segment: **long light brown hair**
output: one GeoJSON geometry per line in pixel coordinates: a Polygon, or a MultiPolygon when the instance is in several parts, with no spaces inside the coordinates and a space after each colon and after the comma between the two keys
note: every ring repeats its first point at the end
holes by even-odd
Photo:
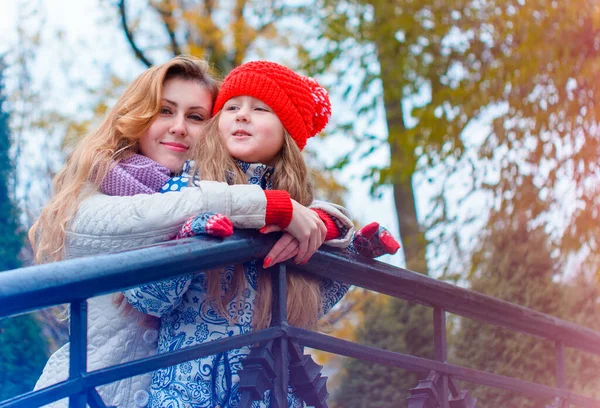
{"type": "MultiPolygon", "coordinates": [[[[248,179],[228,152],[218,127],[219,112],[206,127],[203,141],[195,146],[192,157],[195,161],[195,167],[192,171],[201,179],[227,182],[231,184],[248,184],[248,179]]],[[[273,189],[289,191],[291,198],[307,207],[313,200],[313,191],[307,167],[299,149],[289,134],[284,130],[284,144],[274,162],[273,189]]],[[[319,281],[314,276],[300,273],[288,268],[287,275],[287,319],[291,325],[315,330],[322,310],[322,301],[319,281]]],[[[235,299],[235,306],[239,305],[239,299],[247,285],[241,265],[236,265],[233,277],[227,291],[223,293],[221,287],[221,279],[222,269],[207,272],[206,286],[208,303],[222,316],[231,320],[231,316],[227,311],[227,305],[235,299]]],[[[272,285],[270,272],[258,266],[258,285],[256,293],[252,325],[255,330],[269,327],[271,320],[272,285]]]]}
{"type": "Polygon", "coordinates": [[[214,103],[220,84],[211,74],[210,65],[205,61],[191,56],[178,56],[166,63],[150,68],[133,81],[118,100],[98,129],[84,137],[69,156],[66,163],[53,179],[54,195],[41,212],[40,216],[29,231],[29,238],[33,247],[36,264],[62,260],[67,226],[76,213],[82,200],[96,191],[109,170],[120,160],[138,152],[139,140],[152,123],[160,111],[163,85],[166,80],[173,78],[195,81],[206,87],[212,95],[214,103]]]}

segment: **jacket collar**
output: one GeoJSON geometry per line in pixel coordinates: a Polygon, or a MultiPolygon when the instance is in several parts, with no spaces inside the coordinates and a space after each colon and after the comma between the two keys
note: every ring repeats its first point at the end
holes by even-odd
{"type": "Polygon", "coordinates": [[[273,188],[272,176],[274,172],[274,168],[270,166],[260,163],[250,163],[235,159],[236,163],[238,166],[246,176],[249,184],[253,184],[260,185],[262,189],[267,189],[269,190],[273,188]]]}
{"type": "MultiPolygon", "coordinates": [[[[274,172],[274,167],[259,163],[250,163],[235,159],[236,164],[246,176],[249,184],[261,185],[261,188],[271,190],[273,187],[272,176],[274,172]]],[[[195,161],[189,160],[183,166],[182,176],[190,176],[195,161]]],[[[233,173],[228,172],[227,177],[227,181],[229,184],[233,184],[233,173]]]]}

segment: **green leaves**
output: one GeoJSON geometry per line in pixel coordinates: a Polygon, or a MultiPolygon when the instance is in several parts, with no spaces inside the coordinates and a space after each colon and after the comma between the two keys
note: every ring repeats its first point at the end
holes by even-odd
{"type": "Polygon", "coordinates": [[[0,60],[0,243],[0,273],[5,270],[18,268],[20,265],[19,254],[23,244],[24,234],[20,227],[19,218],[20,211],[15,204],[14,199],[10,193],[13,181],[14,167],[12,158],[10,154],[11,144],[11,134],[9,126],[9,113],[6,111],[7,107],[4,91],[3,61],[0,60]]]}
{"type": "Polygon", "coordinates": [[[0,368],[0,400],[5,400],[32,390],[41,373],[46,361],[45,342],[40,333],[40,326],[32,315],[23,315],[0,320],[0,368]]]}

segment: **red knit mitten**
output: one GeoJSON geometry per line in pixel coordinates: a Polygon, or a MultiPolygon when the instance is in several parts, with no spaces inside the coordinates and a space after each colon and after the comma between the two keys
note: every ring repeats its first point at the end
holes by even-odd
{"type": "Polygon", "coordinates": [[[395,254],[400,247],[400,244],[396,241],[385,227],[380,226],[376,221],[365,226],[355,233],[352,244],[353,244],[355,250],[360,254],[367,257],[374,258],[386,254],[395,254]]]}
{"type": "Polygon", "coordinates": [[[190,218],[186,222],[182,227],[175,239],[179,239],[199,235],[209,235],[224,238],[233,235],[233,223],[224,215],[212,212],[206,212],[190,218]]]}

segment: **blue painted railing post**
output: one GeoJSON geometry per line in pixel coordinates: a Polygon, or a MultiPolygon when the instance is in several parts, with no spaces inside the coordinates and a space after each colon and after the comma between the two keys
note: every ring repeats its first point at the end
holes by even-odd
{"type": "MultiPolygon", "coordinates": [[[[556,367],[556,384],[557,388],[567,390],[566,373],[566,366],[565,349],[563,341],[555,341],[556,367]]],[[[567,401],[560,399],[556,399],[555,404],[556,408],[568,408],[569,405],[567,401]]]]}
{"type": "Polygon", "coordinates": [[[112,407],[107,407],[102,400],[100,396],[95,388],[89,388],[88,391],[87,397],[88,401],[88,405],[92,408],[118,408],[116,407],[110,406],[112,407]]]}
{"type": "MultiPolygon", "coordinates": [[[[274,340],[273,352],[275,359],[275,374],[271,402],[271,406],[275,408],[283,408],[287,407],[288,382],[289,382],[288,359],[288,340],[286,336],[274,340]]],[[[272,272],[272,286],[273,292],[272,311],[271,326],[287,328],[288,324],[287,319],[287,287],[286,266],[282,262],[276,271],[272,272]]]]}
{"type": "MultiPolygon", "coordinates": [[[[407,398],[409,408],[475,408],[476,404],[476,400],[472,398],[468,392],[460,389],[454,379],[448,375],[431,369],[426,379],[419,381],[416,387],[410,390],[410,397],[407,398]]],[[[446,314],[445,309],[438,307],[434,307],[433,311],[435,360],[443,364],[447,364],[446,314]]]]}
{"type": "MultiPolygon", "coordinates": [[[[80,379],[85,375],[87,368],[87,302],[85,299],[77,301],[71,303],[70,308],[70,358],[69,379],[80,379]]],[[[69,406],[75,408],[85,408],[87,400],[87,390],[83,389],[81,391],[69,397],[69,406]]]]}
{"type": "MultiPolygon", "coordinates": [[[[446,328],[446,313],[444,309],[437,307],[433,309],[434,325],[434,338],[435,360],[445,363],[447,362],[447,351],[446,328]]],[[[449,408],[449,400],[448,377],[447,375],[442,375],[440,379],[439,389],[440,393],[440,408],[449,408]]]]}

